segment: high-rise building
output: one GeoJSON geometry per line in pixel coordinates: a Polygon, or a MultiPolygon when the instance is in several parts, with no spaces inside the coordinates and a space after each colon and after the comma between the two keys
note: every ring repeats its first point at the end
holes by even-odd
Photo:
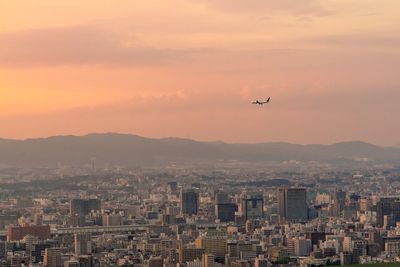
{"type": "Polygon", "coordinates": [[[317,245],[318,245],[320,241],[325,241],[326,235],[326,233],[324,232],[307,232],[306,234],[306,238],[311,240],[312,246],[317,245]]]}
{"type": "Polygon", "coordinates": [[[290,221],[307,221],[308,219],[307,191],[303,188],[278,188],[278,208],[279,214],[281,218],[290,221]]]}
{"type": "Polygon", "coordinates": [[[182,188],[180,195],[180,202],[181,214],[190,215],[194,215],[198,213],[199,197],[199,193],[194,190],[183,190],[182,188]]]}
{"type": "Polygon", "coordinates": [[[368,255],[367,254],[367,241],[363,240],[356,240],[352,241],[352,257],[353,263],[360,263],[360,257],[368,255]]]}
{"type": "Polygon", "coordinates": [[[83,234],[75,234],[74,236],[74,240],[75,254],[78,256],[83,255],[87,255],[92,253],[92,249],[91,236],[90,234],[85,234],[81,233],[83,234]]]}
{"type": "Polygon", "coordinates": [[[340,262],[342,266],[349,265],[353,264],[352,263],[352,254],[348,252],[341,252],[340,255],[340,262]]]}
{"type": "Polygon", "coordinates": [[[119,214],[104,214],[102,218],[103,226],[118,226],[123,224],[123,217],[119,214]]]}
{"type": "Polygon", "coordinates": [[[269,255],[272,262],[279,262],[284,260],[288,257],[288,253],[286,248],[282,246],[275,246],[270,250],[269,251],[269,255]]]}
{"type": "Polygon", "coordinates": [[[70,202],[70,214],[73,215],[86,215],[93,211],[95,212],[100,211],[101,207],[101,203],[100,199],[72,199],[70,202]]]}
{"type": "Polygon", "coordinates": [[[222,260],[225,256],[227,249],[227,237],[225,236],[220,236],[216,235],[218,236],[200,236],[195,240],[195,244],[196,248],[203,249],[205,253],[209,254],[213,254],[216,258],[221,258],[222,260]]]}
{"type": "Polygon", "coordinates": [[[215,256],[212,254],[203,254],[202,257],[202,267],[214,267],[215,265],[215,256]]]}
{"type": "Polygon", "coordinates": [[[0,242],[0,260],[4,259],[7,253],[6,252],[6,247],[7,249],[6,242],[2,241],[0,241],[0,242]]]}
{"type": "Polygon", "coordinates": [[[179,251],[179,261],[180,263],[184,263],[196,260],[197,259],[201,259],[203,252],[204,254],[204,249],[200,248],[180,248],[179,251]]]}
{"type": "Polygon", "coordinates": [[[58,248],[46,248],[44,258],[44,266],[47,267],[60,267],[62,266],[61,259],[61,250],[58,248]]]}
{"type": "Polygon", "coordinates": [[[311,239],[300,238],[296,238],[295,243],[295,255],[298,256],[309,256],[312,249],[311,239]]]}
{"type": "Polygon", "coordinates": [[[385,224],[385,215],[386,217],[391,219],[386,219],[386,226],[392,226],[390,225],[392,222],[396,222],[400,221],[400,197],[392,196],[388,196],[390,197],[381,197],[378,203],[377,204],[377,226],[382,228],[385,224]]]}
{"type": "Polygon", "coordinates": [[[215,204],[218,205],[216,204],[221,204],[230,203],[229,197],[227,193],[223,192],[217,192],[215,195],[215,204]]]}
{"type": "Polygon", "coordinates": [[[388,255],[390,258],[394,258],[399,256],[400,254],[400,242],[398,241],[388,241],[390,242],[385,242],[385,251],[388,255]]]}
{"type": "Polygon", "coordinates": [[[262,218],[264,214],[263,209],[264,204],[263,195],[261,194],[250,194],[246,193],[242,195],[242,213],[246,220],[251,219],[262,218]]]}
{"type": "Polygon", "coordinates": [[[335,191],[333,199],[333,215],[338,217],[341,216],[342,213],[345,207],[346,201],[346,192],[340,190],[336,190],[338,191],[335,191]]]}
{"type": "Polygon", "coordinates": [[[236,240],[228,240],[227,243],[227,256],[234,258],[238,258],[239,256],[238,248],[238,244],[236,240]]]}
{"type": "Polygon", "coordinates": [[[232,203],[220,203],[215,205],[215,212],[216,218],[220,220],[220,222],[231,222],[235,221],[235,212],[237,211],[237,207],[236,204],[232,203]]]}
{"type": "Polygon", "coordinates": [[[51,247],[51,245],[46,243],[41,243],[37,244],[33,244],[32,246],[32,249],[30,253],[32,263],[36,263],[43,262],[44,260],[44,253],[46,249],[51,247]]]}
{"type": "Polygon", "coordinates": [[[343,242],[342,244],[343,248],[343,252],[352,252],[352,238],[350,236],[346,236],[343,238],[343,242]]]}
{"type": "Polygon", "coordinates": [[[94,266],[93,261],[93,256],[91,255],[81,255],[77,257],[78,263],[79,261],[79,266],[82,267],[92,267],[94,266]]]}

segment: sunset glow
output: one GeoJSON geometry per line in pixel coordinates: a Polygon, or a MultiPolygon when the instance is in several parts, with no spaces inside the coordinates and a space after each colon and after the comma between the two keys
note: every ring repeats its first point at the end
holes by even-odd
{"type": "Polygon", "coordinates": [[[151,137],[177,136],[202,140],[221,140],[229,142],[255,142],[286,141],[296,143],[330,143],[347,140],[361,140],[384,145],[400,144],[400,127],[398,123],[400,91],[400,4],[398,0],[364,1],[348,0],[218,0],[123,1],[95,0],[74,1],[68,0],[14,0],[0,2],[0,138],[27,138],[66,134],[85,134],[95,132],[114,132],[131,133],[151,137]],[[251,105],[251,101],[271,96],[271,105],[262,108],[251,105]]]}

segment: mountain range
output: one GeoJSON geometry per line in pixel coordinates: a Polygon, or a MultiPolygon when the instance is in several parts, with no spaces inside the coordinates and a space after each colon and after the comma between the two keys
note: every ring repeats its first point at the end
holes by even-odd
{"type": "Polygon", "coordinates": [[[218,161],[230,161],[234,160],[251,163],[278,162],[293,160],[306,162],[311,161],[330,163],[349,162],[397,163],[400,159],[400,148],[378,146],[359,141],[338,143],[330,145],[302,145],[286,143],[230,144],[222,142],[201,142],[187,139],[173,138],[154,139],[125,134],[107,133],[103,134],[91,134],[83,136],[58,136],[46,138],[20,140],[0,139],[0,166],[30,167],[41,166],[55,166],[59,163],[70,165],[78,165],[89,164],[93,157],[100,164],[111,164],[127,166],[145,166],[177,163],[212,163],[218,161]]]}

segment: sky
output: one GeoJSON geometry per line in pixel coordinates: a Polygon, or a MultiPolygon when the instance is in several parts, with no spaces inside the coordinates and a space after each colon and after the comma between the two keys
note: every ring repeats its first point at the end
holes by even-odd
{"type": "Polygon", "coordinates": [[[154,138],[179,137],[208,141],[218,140],[245,143],[282,141],[301,144],[318,143],[329,144],[342,141],[360,140],[382,145],[400,145],[400,126],[398,122],[400,111],[400,0],[390,0],[162,0],[133,1],[129,0],[0,0],[0,137],[20,139],[61,135],[111,132],[130,133],[154,138]],[[262,107],[251,105],[252,100],[271,98],[271,103],[262,107]]]}

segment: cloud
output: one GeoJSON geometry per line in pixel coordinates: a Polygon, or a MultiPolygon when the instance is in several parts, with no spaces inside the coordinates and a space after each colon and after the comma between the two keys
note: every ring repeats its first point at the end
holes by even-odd
{"type": "Polygon", "coordinates": [[[201,0],[205,3],[214,8],[228,12],[242,13],[259,14],[266,14],[277,13],[288,14],[296,16],[310,15],[323,16],[328,15],[332,13],[332,11],[325,9],[318,1],[314,0],[234,0],[236,1],[228,0],[220,0],[216,1],[212,0],[201,0]]]}
{"type": "Polygon", "coordinates": [[[320,36],[316,38],[309,39],[309,41],[325,45],[338,46],[348,46],[360,48],[395,48],[397,52],[397,50],[400,45],[399,31],[395,32],[385,33],[368,33],[348,34],[334,35],[320,36]]]}
{"type": "Polygon", "coordinates": [[[0,67],[36,67],[40,66],[81,65],[100,65],[123,66],[133,67],[136,66],[145,66],[169,64],[176,62],[190,60],[190,55],[196,51],[160,48],[144,45],[138,40],[130,34],[125,34],[105,28],[102,28],[95,25],[74,25],[76,26],[52,28],[34,29],[21,31],[0,33],[0,67]]]}
{"type": "Polygon", "coordinates": [[[188,91],[134,98],[121,103],[61,110],[56,112],[15,116],[0,116],[0,121],[3,126],[0,130],[0,136],[27,137],[35,137],[62,134],[83,134],[91,132],[121,132],[132,133],[153,137],[182,136],[205,140],[223,140],[231,142],[284,141],[307,143],[321,142],[326,143],[360,138],[374,143],[389,144],[397,142],[400,129],[395,123],[399,108],[396,102],[400,93],[394,88],[388,89],[391,93],[386,94],[389,100],[378,90],[369,88],[359,91],[349,90],[345,93],[332,91],[328,93],[306,91],[276,95],[272,94],[272,101],[270,105],[262,107],[251,105],[247,96],[267,95],[267,89],[259,88],[245,88],[246,92],[226,93],[219,91],[193,93],[188,91]]]}

